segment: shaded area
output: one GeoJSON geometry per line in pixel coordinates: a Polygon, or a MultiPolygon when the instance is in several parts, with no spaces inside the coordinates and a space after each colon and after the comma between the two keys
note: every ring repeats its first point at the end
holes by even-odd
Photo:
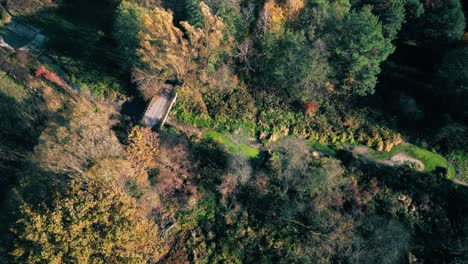
{"type": "MultiPolygon", "coordinates": [[[[125,60],[117,51],[117,45],[112,35],[114,19],[114,13],[117,6],[116,2],[102,0],[98,1],[86,0],[63,0],[56,9],[43,10],[33,15],[20,17],[41,30],[48,39],[47,45],[52,59],[63,68],[71,81],[90,90],[95,96],[117,96],[134,93],[134,87],[130,84],[130,69],[123,69],[119,62],[125,60]]],[[[47,64],[47,60],[42,62],[47,64]]]]}
{"type": "MultiPolygon", "coordinates": [[[[362,181],[370,181],[370,177],[377,177],[379,184],[392,190],[392,192],[406,194],[412,198],[412,203],[415,207],[418,213],[417,219],[407,218],[408,224],[413,226],[414,237],[417,238],[414,242],[414,252],[421,256],[431,256],[431,260],[435,263],[450,263],[460,258],[463,253],[458,247],[464,245],[456,241],[466,241],[466,237],[468,209],[468,187],[456,184],[437,173],[422,173],[406,168],[397,168],[376,164],[372,164],[364,160],[351,158],[348,153],[343,151],[339,154],[345,162],[347,167],[355,167],[364,172],[367,177],[362,178],[362,181]],[[424,251],[420,251],[423,247],[424,251]]],[[[394,214],[403,219],[407,217],[401,212],[393,212],[385,211],[385,205],[381,209],[384,214],[394,214]]],[[[384,201],[377,201],[381,206],[384,205],[384,201]]]]}
{"type": "Polygon", "coordinates": [[[8,227],[8,218],[13,211],[9,207],[8,199],[11,194],[10,190],[17,185],[21,175],[24,173],[24,169],[27,162],[26,158],[38,142],[38,138],[44,128],[43,123],[44,117],[34,106],[39,102],[34,98],[29,98],[21,102],[19,102],[13,97],[7,95],[0,91],[0,186],[0,234],[4,234],[8,227]]]}
{"type": "Polygon", "coordinates": [[[414,139],[431,136],[437,129],[442,127],[448,123],[448,113],[455,120],[460,120],[461,116],[458,114],[450,113],[450,102],[444,101],[444,98],[434,92],[436,85],[435,80],[436,66],[441,63],[445,51],[453,47],[430,48],[426,47],[400,44],[396,50],[382,66],[382,72],[379,77],[379,82],[374,95],[365,97],[361,101],[356,100],[357,104],[370,105],[379,111],[388,115],[389,119],[393,119],[399,130],[414,139]],[[410,98],[412,106],[416,107],[418,111],[407,111],[405,100],[410,98]]]}
{"type": "Polygon", "coordinates": [[[162,3],[163,7],[167,9],[171,9],[174,13],[174,22],[177,26],[182,21],[188,20],[187,19],[186,0],[163,0],[162,3]]]}
{"type": "Polygon", "coordinates": [[[44,127],[42,125],[44,117],[42,113],[36,112],[38,109],[34,106],[39,102],[34,98],[28,98],[21,102],[19,102],[13,97],[0,91],[0,176],[0,205],[1,207],[9,189],[17,182],[17,175],[21,170],[21,166],[24,156],[28,154],[38,142],[38,138],[44,127]]]}
{"type": "Polygon", "coordinates": [[[27,44],[29,41],[28,39],[21,36],[17,34],[11,30],[5,27],[1,27],[0,30],[0,37],[3,37],[3,40],[13,48],[19,48],[27,44]]]}

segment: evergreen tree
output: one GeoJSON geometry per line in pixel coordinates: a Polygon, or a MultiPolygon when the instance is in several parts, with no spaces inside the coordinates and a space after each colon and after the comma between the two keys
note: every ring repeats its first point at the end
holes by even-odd
{"type": "Polygon", "coordinates": [[[261,52],[256,63],[255,76],[256,80],[261,87],[268,90],[281,97],[284,101],[289,102],[306,98],[317,92],[319,88],[323,86],[326,80],[328,73],[328,65],[326,60],[318,50],[311,47],[302,33],[296,33],[288,31],[283,34],[266,33],[261,40],[261,52]]]}
{"type": "Polygon", "coordinates": [[[203,25],[203,17],[200,8],[199,3],[200,5],[201,0],[188,0],[186,1],[187,19],[188,17],[187,22],[191,25],[195,27],[199,27],[203,25]]]}
{"type": "Polygon", "coordinates": [[[400,30],[405,19],[405,0],[365,0],[361,2],[361,6],[366,5],[372,5],[372,12],[378,17],[382,24],[383,34],[385,38],[391,39],[395,39],[397,35],[400,30]]]}
{"type": "Polygon", "coordinates": [[[339,81],[341,87],[344,92],[360,95],[373,94],[377,80],[377,76],[380,72],[380,63],[383,62],[394,49],[389,40],[384,37],[381,23],[378,19],[372,12],[371,6],[365,6],[359,11],[351,11],[338,26],[336,36],[339,38],[330,40],[333,47],[333,63],[336,77],[339,81]]]}
{"type": "Polygon", "coordinates": [[[463,35],[466,24],[460,0],[446,0],[444,1],[429,1],[426,5],[426,14],[424,24],[424,30],[425,36],[431,40],[435,40],[445,42],[447,42],[461,39],[463,35]]]}
{"type": "Polygon", "coordinates": [[[130,68],[134,66],[138,61],[138,57],[136,53],[139,46],[140,41],[138,37],[139,32],[143,29],[143,22],[142,17],[146,10],[136,4],[132,3],[128,1],[122,1],[117,10],[113,33],[115,38],[119,44],[119,52],[122,57],[122,62],[124,66],[130,68]]]}

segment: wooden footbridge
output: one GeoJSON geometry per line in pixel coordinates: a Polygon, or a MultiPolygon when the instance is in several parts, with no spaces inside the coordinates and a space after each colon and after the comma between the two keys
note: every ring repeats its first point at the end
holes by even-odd
{"type": "Polygon", "coordinates": [[[161,94],[152,98],[152,99],[148,104],[146,109],[143,115],[142,121],[147,127],[156,128],[162,128],[167,119],[171,109],[177,98],[177,94],[173,85],[165,83],[163,87],[161,94]]]}

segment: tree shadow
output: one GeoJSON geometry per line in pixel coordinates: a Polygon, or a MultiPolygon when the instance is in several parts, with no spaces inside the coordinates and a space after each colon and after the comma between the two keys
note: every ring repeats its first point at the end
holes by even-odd
{"type": "Polygon", "coordinates": [[[95,0],[64,0],[55,8],[43,9],[31,15],[19,17],[20,19],[32,24],[40,29],[47,38],[47,47],[54,60],[60,65],[67,74],[87,82],[92,83],[98,80],[102,81],[108,90],[120,90],[131,95],[134,91],[133,86],[129,85],[131,78],[129,69],[123,69],[119,62],[128,59],[121,56],[118,50],[118,46],[112,34],[117,1],[95,0]]]}
{"type": "Polygon", "coordinates": [[[227,172],[229,165],[229,154],[224,150],[223,146],[216,142],[211,139],[203,139],[198,142],[194,142],[191,147],[191,159],[198,165],[199,173],[198,182],[203,185],[206,189],[212,189],[221,184],[222,176],[227,172]]]}
{"type": "MultiPolygon", "coordinates": [[[[34,97],[28,98],[20,102],[8,95],[0,92],[0,176],[0,232],[1,240],[3,245],[8,242],[8,238],[11,234],[8,233],[9,225],[13,219],[14,214],[18,205],[15,195],[14,187],[20,186],[20,179],[25,175],[30,175],[32,179],[34,174],[29,174],[28,158],[34,147],[39,141],[39,137],[44,129],[46,114],[40,111],[42,109],[37,105],[42,103],[39,99],[34,97]]],[[[47,185],[38,184],[26,192],[27,195],[33,195],[39,193],[41,189],[47,188],[47,185]]]]}
{"type": "MultiPolygon", "coordinates": [[[[468,205],[468,187],[456,183],[446,178],[443,173],[425,173],[419,172],[407,167],[393,167],[380,165],[357,159],[353,159],[348,157],[344,163],[349,167],[356,167],[361,171],[363,171],[365,176],[361,180],[363,185],[371,181],[371,177],[376,177],[380,186],[390,189],[392,193],[403,194],[411,198],[412,205],[415,206],[416,214],[416,219],[402,215],[399,216],[413,226],[413,233],[415,249],[418,254],[429,258],[436,263],[450,263],[456,261],[457,257],[453,250],[455,246],[454,241],[462,241],[467,237],[468,205]]],[[[387,213],[384,208],[381,213],[386,214],[387,213]]]]}
{"type": "Polygon", "coordinates": [[[34,147],[38,143],[38,139],[41,133],[44,128],[43,124],[45,117],[42,113],[38,112],[35,106],[38,102],[35,98],[29,98],[20,103],[14,98],[4,94],[0,93],[0,127],[0,149],[1,153],[0,158],[0,185],[0,208],[5,200],[7,191],[16,184],[18,174],[21,170],[23,159],[34,147]]]}

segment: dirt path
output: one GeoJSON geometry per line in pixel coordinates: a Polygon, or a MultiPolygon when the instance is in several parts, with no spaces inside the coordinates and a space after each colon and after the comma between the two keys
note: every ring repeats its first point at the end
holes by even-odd
{"type": "Polygon", "coordinates": [[[468,183],[465,182],[455,178],[456,179],[453,179],[454,182],[460,185],[462,185],[468,187],[468,183]]]}
{"type": "Polygon", "coordinates": [[[169,117],[166,122],[165,124],[173,127],[187,135],[196,135],[201,136],[203,132],[200,128],[183,123],[175,119],[173,119],[169,117]]]}
{"type": "Polygon", "coordinates": [[[411,163],[416,164],[416,170],[421,171],[425,170],[425,166],[422,161],[412,157],[403,152],[400,152],[393,155],[388,159],[384,160],[377,160],[369,155],[370,148],[366,146],[353,146],[348,145],[344,146],[354,154],[365,158],[370,161],[381,164],[392,166],[397,166],[402,165],[406,163],[411,163]]]}
{"type": "Polygon", "coordinates": [[[419,171],[423,171],[425,167],[424,163],[421,161],[415,158],[409,156],[405,153],[404,152],[400,152],[392,156],[387,160],[382,161],[382,163],[387,164],[393,166],[406,164],[404,163],[413,163],[417,164],[416,168],[415,169],[419,171]]]}
{"type": "Polygon", "coordinates": [[[368,154],[369,148],[365,146],[356,146],[352,148],[352,152],[355,154],[359,155],[368,156],[368,154]]]}

